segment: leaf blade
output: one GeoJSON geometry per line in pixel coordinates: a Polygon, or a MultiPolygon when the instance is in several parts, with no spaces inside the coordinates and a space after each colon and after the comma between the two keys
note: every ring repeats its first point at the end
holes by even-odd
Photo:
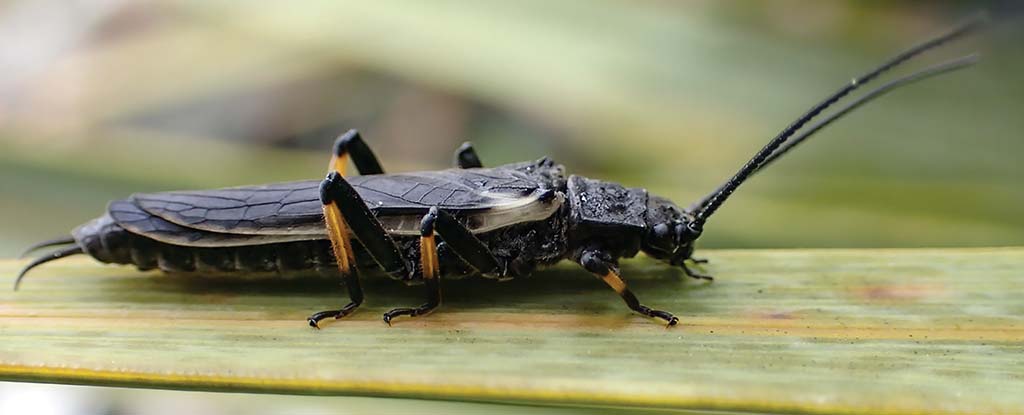
{"type": "MultiPolygon", "coordinates": [[[[590,275],[559,266],[530,280],[499,285],[489,281],[445,281],[446,305],[426,318],[401,320],[390,330],[378,318],[389,307],[417,303],[421,291],[384,280],[366,281],[368,304],[351,318],[316,331],[302,325],[304,315],[342,300],[330,281],[214,280],[143,274],[124,268],[98,267],[81,260],[53,266],[33,276],[19,293],[4,293],[0,321],[5,347],[0,353],[0,379],[210,390],[383,396],[528,403],[605,405],[780,412],[845,413],[881,410],[904,413],[1020,410],[1024,404],[1014,391],[1024,384],[1022,305],[1013,293],[1020,292],[1023,249],[951,249],[947,250],[845,250],[709,251],[719,280],[712,284],[691,283],[647,259],[626,264],[624,275],[643,302],[680,313],[683,327],[668,329],[630,313],[590,275]]],[[[17,262],[2,262],[0,272],[10,276],[17,262]]]]}

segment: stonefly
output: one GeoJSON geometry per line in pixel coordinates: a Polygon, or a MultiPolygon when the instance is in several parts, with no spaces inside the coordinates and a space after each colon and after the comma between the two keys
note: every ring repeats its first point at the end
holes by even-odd
{"type": "Polygon", "coordinates": [[[441,279],[477,275],[502,280],[528,276],[534,269],[566,259],[575,261],[613,288],[633,311],[676,326],[678,319],[674,314],[642,305],[620,276],[618,261],[641,252],[679,268],[689,277],[712,280],[692,268],[705,261],[691,256],[706,222],[744,181],[812,135],[857,107],[898,87],[969,66],[979,59],[974,54],[941,63],[886,83],[846,104],[811,126],[806,124],[844,97],[889,70],[922,53],[976,30],[986,19],[979,15],[938,36],[911,48],[848,83],[816,105],[783,130],[719,188],[685,209],[644,189],[567,174],[562,166],[547,158],[486,168],[468,142],[456,151],[456,169],[387,175],[371,150],[354,129],[337,138],[326,179],[211,190],[138,194],[111,203],[104,215],[74,229],[69,236],[31,246],[28,253],[43,247],[66,246],[33,261],[18,275],[14,289],[29,270],[41,264],[83,252],[104,263],[133,264],[141,270],[155,269],[177,273],[320,272],[342,277],[351,301],[341,309],[316,312],[307,321],[316,328],[322,319],[348,316],[364,301],[358,270],[376,268],[398,280],[426,285],[426,302],[418,307],[392,309],[382,316],[389,325],[396,316],[419,316],[433,311],[441,302],[441,279]],[[345,177],[349,157],[361,175],[345,177]]]}

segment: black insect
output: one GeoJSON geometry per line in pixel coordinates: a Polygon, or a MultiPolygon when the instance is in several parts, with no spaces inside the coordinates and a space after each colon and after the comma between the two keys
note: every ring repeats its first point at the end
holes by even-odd
{"type": "Polygon", "coordinates": [[[468,142],[456,152],[457,169],[386,175],[374,154],[353,129],[336,141],[329,173],[324,181],[306,181],[213,190],[138,194],[110,203],[106,214],[75,229],[70,237],[44,242],[29,249],[71,244],[31,262],[19,275],[15,287],[29,269],[54,259],[85,253],[105,263],[132,264],[143,270],[157,268],[169,272],[201,273],[318,271],[342,276],[352,301],[341,309],[318,312],[307,319],[314,328],[324,318],[347,316],[364,301],[357,270],[377,267],[395,279],[426,285],[426,302],[418,307],[393,309],[382,316],[388,324],[396,315],[418,316],[432,311],[440,303],[440,278],[480,275],[502,280],[528,276],[534,269],[566,259],[574,260],[612,287],[633,311],[675,325],[679,319],[670,313],[642,305],[619,275],[618,259],[636,256],[639,251],[679,268],[689,277],[712,280],[690,268],[704,261],[691,256],[705,223],[745,180],[813,134],[855,108],[899,86],[971,65],[978,59],[973,54],[937,65],[892,81],[865,94],[793,137],[805,124],[852,91],[912,57],[974,30],[984,19],[976,18],[902,53],[839,89],[783,130],[717,190],[685,209],[645,190],[564,173],[564,168],[547,158],[485,169],[468,142]],[[361,175],[347,178],[343,175],[350,156],[361,175]]]}

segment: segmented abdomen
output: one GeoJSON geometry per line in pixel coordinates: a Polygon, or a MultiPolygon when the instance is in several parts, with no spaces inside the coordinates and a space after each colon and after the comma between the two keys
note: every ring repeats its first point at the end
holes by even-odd
{"type": "Polygon", "coordinates": [[[263,272],[280,273],[316,272],[325,275],[337,275],[337,267],[327,240],[312,240],[225,247],[190,247],[167,244],[127,231],[107,214],[76,229],[73,233],[77,243],[86,253],[103,262],[134,265],[142,270],[159,269],[166,272],[179,273],[199,272],[204,273],[263,272]]]}

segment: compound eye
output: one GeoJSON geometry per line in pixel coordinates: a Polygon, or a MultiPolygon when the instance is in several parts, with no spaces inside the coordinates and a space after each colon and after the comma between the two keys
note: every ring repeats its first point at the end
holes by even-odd
{"type": "Polygon", "coordinates": [[[683,239],[683,235],[687,232],[686,225],[679,223],[675,225],[674,229],[674,233],[675,241],[677,244],[683,239]]]}

